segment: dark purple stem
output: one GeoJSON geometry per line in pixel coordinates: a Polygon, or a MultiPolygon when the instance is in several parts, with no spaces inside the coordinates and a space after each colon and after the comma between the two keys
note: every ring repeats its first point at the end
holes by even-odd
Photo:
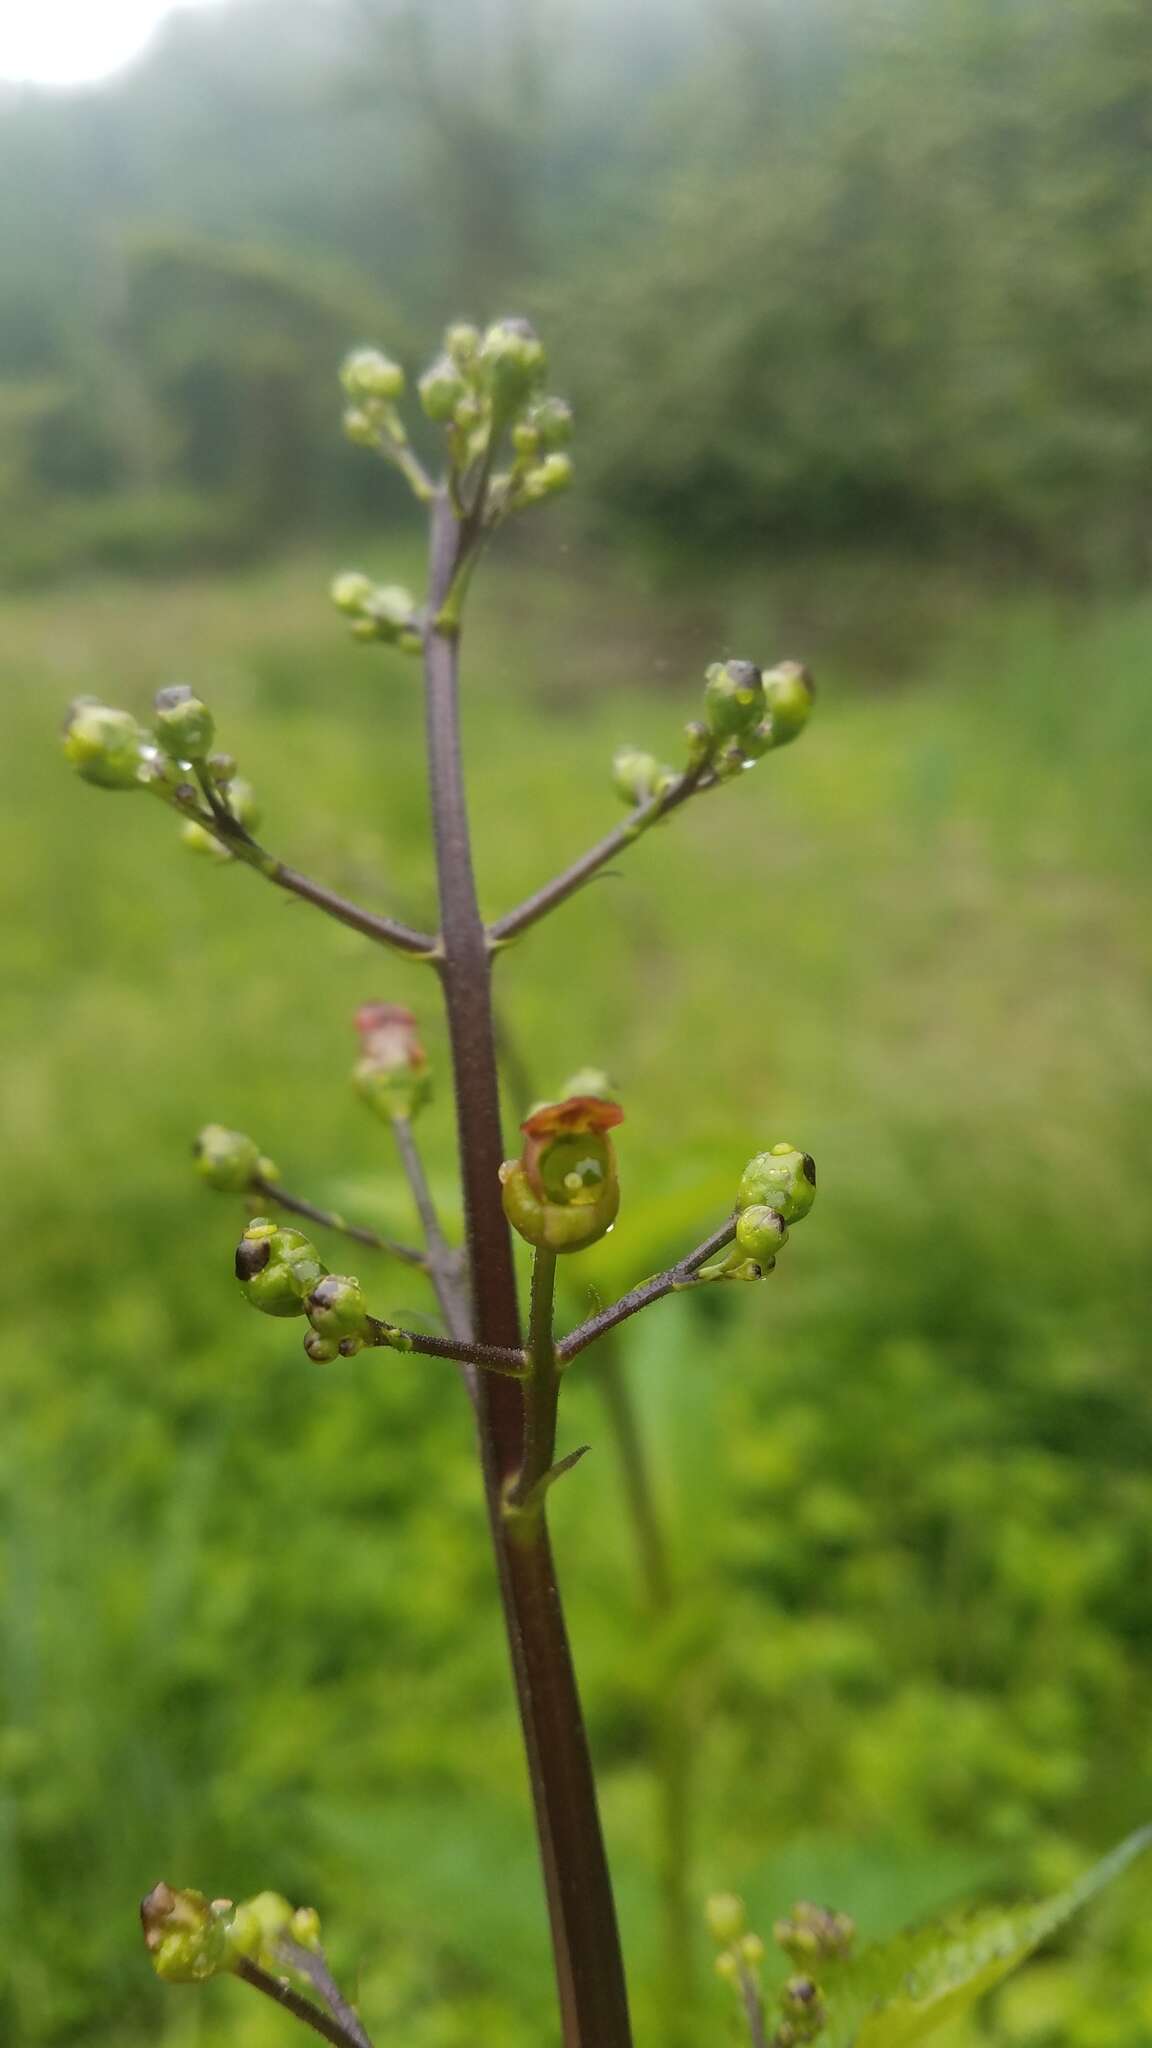
{"type": "Polygon", "coordinates": [[[589,1319],[558,1344],[556,1354],[563,1366],[607,1332],[652,1303],[693,1283],[696,1273],[710,1258],[733,1240],[736,1228],[735,1218],[731,1218],[707,1240],[673,1268],[641,1284],[612,1305],[589,1319]]]}

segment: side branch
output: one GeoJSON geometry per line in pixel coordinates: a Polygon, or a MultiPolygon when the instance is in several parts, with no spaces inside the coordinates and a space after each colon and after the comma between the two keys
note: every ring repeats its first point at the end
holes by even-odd
{"type": "Polygon", "coordinates": [[[235,1974],[239,1979],[265,1995],[312,2029],[335,2048],[361,2048],[365,2037],[359,2028],[354,2032],[299,1993],[288,1983],[245,1957],[236,1963],[235,1974]]]}
{"type": "Polygon", "coordinates": [[[337,1212],[326,1210],[283,1189],[278,1182],[270,1181],[257,1176],[249,1183],[249,1192],[267,1202],[336,1232],[358,1243],[391,1256],[415,1268],[424,1268],[427,1263],[423,1253],[366,1227],[350,1223],[337,1212]]]}
{"type": "Polygon", "coordinates": [[[205,829],[235,858],[278,887],[325,912],[335,920],[377,942],[419,958],[431,960],[437,956],[437,937],[356,905],[268,853],[219,800],[203,811],[196,802],[189,785],[183,785],[184,795],[177,791],[168,799],[180,815],[205,829]]]}
{"type": "Polygon", "coordinates": [[[614,1304],[583,1323],[557,1346],[557,1357],[563,1367],[607,1332],[649,1305],[671,1293],[684,1290],[698,1284],[697,1277],[700,1268],[734,1239],[737,1221],[733,1217],[684,1259],[665,1272],[641,1284],[614,1304]]]}
{"type": "Polygon", "coordinates": [[[578,861],[488,928],[489,943],[497,946],[509,942],[577,891],[601,869],[629,847],[652,826],[672,813],[692,796],[716,786],[716,777],[704,766],[688,769],[668,791],[654,796],[635,808],[628,819],[598,842],[578,861]]]}
{"type": "Polygon", "coordinates": [[[529,1371],[529,1354],[522,1348],[489,1345],[455,1337],[442,1338],[397,1327],[369,1317],[372,1335],[367,1341],[380,1348],[387,1348],[406,1353],[410,1351],[472,1365],[515,1379],[525,1379],[529,1371]]]}

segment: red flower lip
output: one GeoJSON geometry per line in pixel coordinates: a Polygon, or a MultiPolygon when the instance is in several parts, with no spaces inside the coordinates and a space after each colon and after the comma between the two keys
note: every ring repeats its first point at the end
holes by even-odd
{"type": "Polygon", "coordinates": [[[596,1096],[574,1096],[558,1103],[546,1104],[534,1111],[521,1125],[522,1131],[530,1137],[538,1139],[550,1136],[609,1131],[624,1120],[624,1110],[619,1104],[596,1096]]]}

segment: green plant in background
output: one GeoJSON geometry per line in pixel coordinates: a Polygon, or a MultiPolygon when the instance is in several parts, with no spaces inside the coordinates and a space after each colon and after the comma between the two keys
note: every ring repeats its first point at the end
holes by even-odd
{"type": "MultiPolygon", "coordinates": [[[[260,843],[258,802],[232,756],[218,750],[212,713],[185,684],[162,688],[149,726],[92,699],[77,700],[66,723],[63,748],[80,775],[98,787],[151,793],[177,816],[189,847],[241,865],[380,945],[430,967],[440,982],[450,1037],[465,1227],[464,1247],[452,1247],[439,1219],[413,1128],[432,1093],[415,1017],[392,1003],[362,1005],[355,1088],[391,1130],[423,1231],[420,1245],[400,1244],[288,1191],[255,1141],[215,1124],[201,1131],[196,1162],[205,1181],[249,1206],[234,1266],[245,1299],[261,1313],[306,1323],[305,1353],[321,1365],[379,1348],[454,1362],[475,1414],[481,1466],[535,1807],[566,2048],[624,2048],[631,2038],[623,1966],[593,1776],[548,1531],[547,1495],[583,1452],[557,1453],[557,1426],[563,1379],[574,1361],[636,1314],[669,1295],[764,1277],[815,1199],[813,1159],[785,1140],[756,1154],[737,1178],[728,1211],[704,1243],[558,1336],[556,1298],[560,1259],[598,1244],[614,1226],[621,1202],[613,1133],[624,1113],[601,1075],[585,1072],[524,1115],[520,1156],[504,1158],[491,979],[500,953],[686,803],[720,787],[799,734],[812,710],[812,680],[798,663],[713,662],[678,767],[631,748],[616,755],[613,776],[629,815],[584,855],[501,918],[483,922],[473,875],[459,728],[459,652],[464,608],[475,567],[495,530],[569,484],[570,411],[544,392],[545,350],[527,322],[509,318],[485,331],[458,322],[417,387],[425,415],[445,436],[445,475],[433,478],[414,449],[399,409],[406,385],[401,367],[374,349],[358,350],[343,366],[347,437],[389,459],[430,513],[428,584],[423,601],[355,570],[341,573],[331,594],[356,639],[422,656],[440,930],[431,933],[362,907],[289,866],[260,843]],[[430,1330],[375,1313],[359,1276],[331,1272],[306,1234],[265,1214],[275,1208],[326,1227],[424,1276],[440,1326],[430,1330]],[[513,1231],[532,1249],[528,1327],[522,1331],[513,1231]]],[[[773,2048],[818,2038],[883,2048],[914,2040],[992,1982],[1143,1844],[1138,1836],[1057,1905],[999,1917],[970,1937],[939,1929],[852,1960],[842,1919],[797,1907],[791,1946],[815,1945],[812,1970],[791,1975],[781,1991],[773,2048]]],[[[237,1906],[159,1884],[143,1904],[145,1939],[161,1976],[183,1982],[236,1973],[342,2048],[366,2048],[368,2036],[320,1953],[315,1916],[266,1894],[237,1906]]],[[[607,1353],[608,1411],[632,1481],[630,1507],[655,1610],[674,1600],[624,1386],[607,1353]]],[[[670,1982],[685,1905],[683,1740],[672,1705],[665,1724],[670,1982]]],[[[755,2043],[769,2040],[756,1974],[763,1956],[733,1906],[712,1907],[711,1921],[755,2043]]]]}

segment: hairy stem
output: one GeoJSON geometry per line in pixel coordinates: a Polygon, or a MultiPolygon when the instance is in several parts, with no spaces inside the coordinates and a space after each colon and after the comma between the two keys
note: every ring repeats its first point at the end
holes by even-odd
{"type": "Polygon", "coordinates": [[[442,1338],[401,1328],[370,1317],[372,1329],[371,1343],[378,1347],[442,1358],[486,1369],[511,1378],[525,1380],[529,1373],[528,1354],[521,1348],[492,1346],[453,1336],[442,1338]]]}
{"type": "Polygon", "coordinates": [[[423,1253],[363,1226],[352,1224],[337,1212],[326,1210],[283,1189],[278,1183],[255,1177],[250,1184],[249,1192],[271,1204],[332,1230],[360,1244],[387,1254],[408,1265],[422,1269],[427,1263],[423,1253]]]}
{"type": "Polygon", "coordinates": [[[257,1964],[245,1958],[236,1963],[235,1973],[240,1979],[265,1995],[312,2029],[335,2048],[364,2048],[366,2037],[359,2025],[354,2032],[334,2016],[324,2012],[282,1979],[266,1971],[257,1964]]]}
{"type": "MultiPolygon", "coordinates": [[[[531,1783],[551,1926],[565,2048],[629,2048],[631,2038],[621,1952],[589,1753],[544,1513],[535,1518],[530,1541],[513,1541],[504,1517],[503,1490],[520,1468],[524,1426],[523,1388],[482,1373],[476,1387],[478,1432],[488,1508],[531,1783]]],[[[509,1230],[503,1212],[498,1174],[503,1152],[491,998],[491,957],[475,891],[460,748],[458,697],[458,633],[438,626],[438,616],[459,568],[460,528],[450,497],[442,491],[433,510],[425,656],[427,737],[442,928],[439,968],[448,1017],[472,1286],[473,1338],[513,1350],[520,1345],[519,1310],[509,1230]]]]}

